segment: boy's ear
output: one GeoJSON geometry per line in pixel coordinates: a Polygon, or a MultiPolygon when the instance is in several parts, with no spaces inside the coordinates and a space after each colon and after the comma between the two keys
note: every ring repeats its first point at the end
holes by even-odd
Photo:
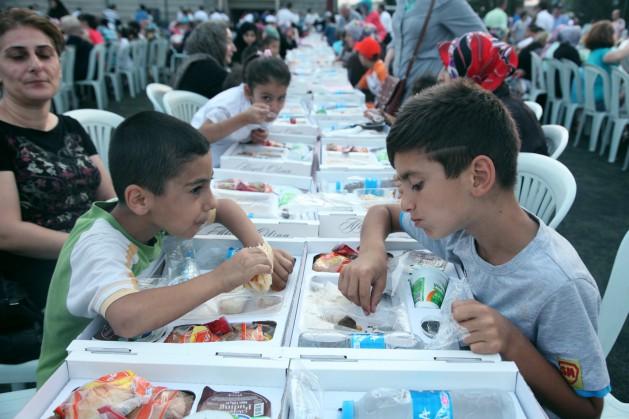
{"type": "Polygon", "coordinates": [[[252,89],[248,86],[250,85],[244,84],[244,88],[245,96],[250,99],[252,99],[253,98],[253,94],[252,89]]]}
{"type": "Polygon", "coordinates": [[[135,184],[130,184],[132,185],[127,186],[124,192],[126,205],[134,214],[139,215],[146,215],[149,211],[151,207],[152,199],[152,194],[145,189],[135,184]]]}
{"type": "Polygon", "coordinates": [[[493,187],[496,181],[496,171],[492,159],[484,155],[479,155],[473,159],[470,165],[470,171],[472,184],[471,189],[472,195],[475,197],[480,197],[486,195],[493,187]]]}

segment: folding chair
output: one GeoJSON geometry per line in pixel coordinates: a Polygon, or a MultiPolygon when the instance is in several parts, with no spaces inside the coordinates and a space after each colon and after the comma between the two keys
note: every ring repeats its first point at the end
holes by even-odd
{"type": "Polygon", "coordinates": [[[610,148],[609,153],[608,162],[612,163],[615,162],[622,135],[629,121],[629,75],[623,70],[619,68],[613,68],[611,79],[611,94],[610,103],[609,122],[603,136],[603,143],[600,150],[600,155],[603,155],[608,144],[610,148]],[[619,94],[622,91],[624,95],[619,94]]]}
{"type": "Polygon", "coordinates": [[[163,102],[163,96],[168,92],[174,90],[169,86],[164,84],[158,83],[149,83],[146,88],[146,93],[153,106],[155,111],[165,113],[163,102]]]}
{"type": "Polygon", "coordinates": [[[562,108],[562,98],[557,96],[557,84],[556,82],[560,73],[560,65],[558,60],[553,59],[551,60],[544,60],[543,63],[545,80],[547,91],[546,105],[544,111],[544,122],[548,124],[557,124],[558,122],[560,112],[562,108]]]}
{"type": "Polygon", "coordinates": [[[532,110],[536,117],[538,121],[542,119],[541,118],[543,114],[543,109],[541,105],[536,102],[529,100],[527,100],[523,102],[532,110]]]}
{"type": "Polygon", "coordinates": [[[12,418],[16,416],[23,407],[32,397],[35,393],[37,389],[24,389],[26,383],[36,383],[36,372],[38,360],[34,360],[19,364],[0,364],[0,384],[10,384],[12,392],[0,393],[0,418],[12,418]]]}
{"type": "Polygon", "coordinates": [[[576,181],[568,168],[558,161],[549,157],[533,153],[519,153],[517,167],[517,179],[515,194],[521,206],[540,218],[551,228],[556,228],[565,217],[572,205],[576,196],[576,181]]]}
{"type": "Polygon", "coordinates": [[[531,101],[535,102],[538,96],[547,93],[547,87],[545,81],[543,63],[541,57],[537,53],[533,52],[531,54],[531,87],[527,99],[531,101]]]}
{"type": "Polygon", "coordinates": [[[64,114],[77,120],[89,134],[93,142],[104,165],[108,168],[108,150],[112,131],[125,119],[122,116],[108,111],[93,109],[80,109],[67,112],[64,114]]]}
{"type": "MultiPolygon", "coordinates": [[[[624,237],[619,247],[601,305],[599,317],[599,338],[605,357],[609,355],[620,333],[629,313],[629,306],[626,302],[629,298],[629,231],[624,237]]],[[[629,417],[629,403],[624,403],[618,400],[610,393],[605,397],[603,412],[601,418],[606,419],[619,419],[629,417]]]]}
{"type": "Polygon", "coordinates": [[[584,66],[584,93],[585,103],[584,110],[579,126],[574,146],[579,144],[584,128],[587,117],[592,117],[592,122],[589,145],[589,151],[595,151],[598,140],[600,129],[605,119],[609,117],[608,111],[610,107],[610,79],[608,73],[604,70],[598,67],[591,65],[584,66]],[[598,110],[594,95],[596,79],[602,79],[604,96],[603,109],[598,110]]]}
{"type": "Polygon", "coordinates": [[[576,111],[583,109],[584,98],[583,97],[583,88],[580,68],[575,63],[569,60],[563,59],[560,62],[560,86],[562,98],[563,120],[563,126],[570,131],[576,111]],[[574,98],[573,95],[573,86],[574,88],[574,98]]]}
{"type": "Polygon", "coordinates": [[[97,106],[99,109],[103,109],[107,107],[108,101],[105,78],[106,50],[104,44],[95,45],[90,52],[88,64],[88,69],[86,79],[75,82],[77,86],[84,87],[89,87],[94,90],[97,106]]]}
{"type": "Polygon", "coordinates": [[[191,92],[179,90],[174,90],[166,93],[163,98],[164,109],[167,114],[174,116],[184,121],[189,123],[192,119],[194,115],[208,100],[207,98],[201,95],[191,92]]]}
{"type": "Polygon", "coordinates": [[[70,109],[78,107],[78,101],[74,89],[74,70],[76,51],[74,46],[66,46],[60,58],[61,68],[61,84],[57,93],[53,98],[55,106],[56,113],[60,114],[70,109]]]}
{"type": "Polygon", "coordinates": [[[554,159],[558,159],[565,149],[568,143],[569,138],[569,134],[568,130],[564,127],[559,125],[542,125],[542,129],[544,133],[546,140],[547,146],[549,153],[549,157],[554,159]]]}

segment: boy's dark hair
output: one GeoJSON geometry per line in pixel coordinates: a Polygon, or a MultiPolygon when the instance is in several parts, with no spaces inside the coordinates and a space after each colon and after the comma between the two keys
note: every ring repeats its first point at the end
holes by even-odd
{"type": "Polygon", "coordinates": [[[584,44],[586,48],[592,51],[601,48],[610,48],[614,46],[614,27],[610,20],[602,20],[593,24],[590,30],[586,35],[584,40],[584,44]]]}
{"type": "Polygon", "coordinates": [[[252,91],[255,86],[269,83],[269,82],[273,81],[283,86],[287,86],[290,84],[291,76],[289,68],[280,58],[263,56],[252,56],[250,60],[244,65],[244,81],[252,91]]]}
{"type": "Polygon", "coordinates": [[[415,79],[412,85],[411,93],[414,95],[421,93],[424,90],[437,84],[438,82],[437,78],[431,74],[425,74],[415,79]]]}
{"type": "Polygon", "coordinates": [[[157,195],[162,195],[167,181],[177,176],[184,164],[208,153],[209,149],[209,142],[200,133],[189,124],[169,115],[153,111],[143,111],[128,118],[117,127],[111,139],[109,150],[109,166],[114,188],[120,203],[125,204],[124,192],[128,186],[134,184],[142,187],[157,195]]]}
{"type": "Polygon", "coordinates": [[[440,85],[434,86],[411,98],[404,103],[387,137],[387,153],[393,166],[395,153],[416,150],[426,154],[429,159],[441,163],[448,178],[456,178],[467,168],[475,157],[482,155],[489,157],[495,166],[497,183],[506,189],[511,189],[515,185],[516,179],[517,159],[520,142],[514,121],[508,111],[494,94],[483,89],[471,81],[462,78],[440,85]]]}

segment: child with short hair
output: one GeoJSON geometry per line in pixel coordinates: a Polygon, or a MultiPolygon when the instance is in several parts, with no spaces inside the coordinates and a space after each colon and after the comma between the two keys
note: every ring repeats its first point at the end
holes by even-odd
{"type": "Polygon", "coordinates": [[[380,93],[383,83],[388,75],[388,71],[382,59],[380,59],[381,49],[380,45],[376,40],[367,35],[363,40],[356,43],[354,48],[358,55],[361,63],[367,70],[360,79],[356,86],[359,89],[371,92],[376,99],[380,93]]]}
{"type": "Polygon", "coordinates": [[[210,189],[212,165],[208,141],[188,124],[162,113],[149,111],[136,114],[119,125],[112,138],[109,153],[109,167],[119,202],[98,202],[86,213],[78,219],[63,247],[51,282],[45,314],[43,344],[38,366],[38,384],[42,385],[64,360],[68,344],[97,316],[103,316],[117,335],[130,338],[166,325],[213,297],[247,283],[260,275],[268,282],[271,271],[274,288],[282,288],[293,267],[294,259],[283,251],[270,249],[241,208],[231,200],[215,199],[210,189]],[[242,242],[244,249],[212,271],[175,286],[139,290],[137,277],[151,274],[158,262],[165,233],[182,238],[192,238],[202,225],[215,220],[223,224],[242,242]]]}
{"type": "Polygon", "coordinates": [[[387,138],[387,152],[400,180],[401,205],[377,205],[369,209],[362,226],[360,255],[340,273],[339,290],[367,312],[374,312],[385,288],[387,260],[384,241],[390,232],[405,231],[425,247],[446,260],[461,266],[475,299],[452,302],[452,316],[470,333],[463,341],[476,353],[498,353],[506,360],[514,361],[538,399],[549,411],[562,417],[598,417],[602,411],[603,397],[611,390],[605,359],[597,335],[597,327],[600,296],[596,283],[570,243],[534,215],[521,208],[514,194],[516,179],[519,142],[515,125],[508,111],[494,95],[463,79],[427,89],[404,104],[387,138]]]}
{"type": "Polygon", "coordinates": [[[190,124],[200,131],[211,144],[212,158],[215,168],[220,165],[220,156],[235,142],[246,142],[252,140],[256,142],[263,142],[268,136],[267,125],[277,118],[284,105],[287,90],[291,76],[288,67],[280,58],[261,56],[252,56],[250,61],[245,65],[244,74],[244,83],[223,92],[211,99],[200,109],[196,112],[190,124]]]}

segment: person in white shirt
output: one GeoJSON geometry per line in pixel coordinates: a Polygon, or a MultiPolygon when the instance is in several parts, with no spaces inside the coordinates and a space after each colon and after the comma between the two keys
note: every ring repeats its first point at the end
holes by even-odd
{"type": "Polygon", "coordinates": [[[319,20],[320,19],[318,14],[317,13],[313,13],[311,8],[308,8],[305,17],[304,21],[306,29],[310,29],[314,27],[315,22],[319,20]]]}
{"type": "Polygon", "coordinates": [[[292,26],[292,24],[299,24],[299,15],[295,13],[291,10],[292,8],[292,2],[288,2],[285,7],[278,10],[277,15],[277,20],[278,26],[283,27],[287,27],[292,26]]]}
{"type": "Polygon", "coordinates": [[[204,6],[200,5],[198,9],[194,14],[194,19],[195,21],[200,23],[205,22],[209,20],[209,17],[207,13],[204,9],[204,6]]]}
{"type": "Polygon", "coordinates": [[[549,34],[553,32],[555,18],[548,10],[548,2],[545,0],[540,0],[538,7],[538,12],[535,19],[535,24],[549,34]]]}
{"type": "Polygon", "coordinates": [[[612,23],[615,32],[616,40],[621,40],[626,27],[626,21],[621,17],[619,9],[613,9],[611,16],[612,23]]]}
{"type": "Polygon", "coordinates": [[[284,105],[287,90],[291,76],[287,65],[279,58],[263,55],[253,56],[250,61],[244,64],[244,79],[245,83],[227,90],[210,99],[193,117],[191,125],[202,133],[211,144],[212,159],[214,167],[218,167],[220,163],[220,156],[235,142],[250,142],[259,143],[267,139],[268,135],[267,125],[277,118],[284,105]]]}
{"type": "Polygon", "coordinates": [[[102,14],[111,24],[116,25],[116,22],[120,20],[120,18],[116,8],[116,4],[111,4],[103,10],[102,14]]]}
{"type": "Polygon", "coordinates": [[[388,34],[392,34],[392,17],[390,13],[386,10],[386,7],[384,3],[380,3],[378,7],[380,15],[380,20],[382,24],[386,30],[388,34]]]}

